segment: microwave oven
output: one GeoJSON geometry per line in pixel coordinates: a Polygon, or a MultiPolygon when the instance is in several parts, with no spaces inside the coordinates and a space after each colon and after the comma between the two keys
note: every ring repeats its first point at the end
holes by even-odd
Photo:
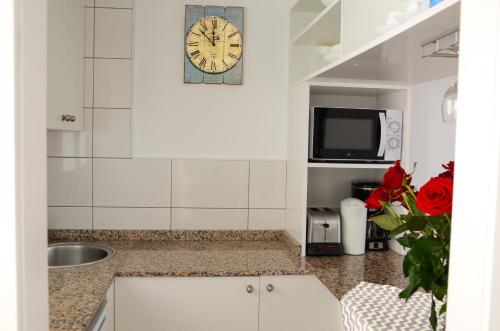
{"type": "Polygon", "coordinates": [[[401,158],[402,130],[402,112],[398,110],[368,109],[358,108],[339,108],[313,107],[310,111],[309,162],[356,162],[379,163],[391,163],[401,158]]]}

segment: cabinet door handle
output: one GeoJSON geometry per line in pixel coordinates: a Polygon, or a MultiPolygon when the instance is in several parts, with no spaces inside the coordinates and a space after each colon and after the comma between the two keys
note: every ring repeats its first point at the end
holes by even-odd
{"type": "Polygon", "coordinates": [[[273,292],[274,288],[275,287],[271,284],[267,284],[266,289],[268,292],[273,292]]]}
{"type": "Polygon", "coordinates": [[[72,115],[62,115],[61,119],[63,120],[61,121],[74,122],[76,120],[76,116],[72,115]]]}
{"type": "Polygon", "coordinates": [[[248,285],[246,288],[247,293],[252,293],[254,291],[254,287],[252,285],[248,285]]]}

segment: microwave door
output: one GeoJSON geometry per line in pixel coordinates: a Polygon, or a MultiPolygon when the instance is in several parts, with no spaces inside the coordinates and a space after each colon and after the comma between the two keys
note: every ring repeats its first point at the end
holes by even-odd
{"type": "Polygon", "coordinates": [[[387,141],[387,124],[386,115],[383,111],[379,113],[380,125],[380,143],[377,154],[377,157],[383,157],[385,152],[387,141]]]}
{"type": "Polygon", "coordinates": [[[382,130],[387,130],[385,120],[386,116],[384,111],[380,111],[367,109],[323,108],[313,108],[310,116],[309,159],[313,161],[326,162],[377,162],[383,160],[386,142],[386,135],[381,133],[382,130]],[[383,156],[378,156],[380,150],[383,156]]]}

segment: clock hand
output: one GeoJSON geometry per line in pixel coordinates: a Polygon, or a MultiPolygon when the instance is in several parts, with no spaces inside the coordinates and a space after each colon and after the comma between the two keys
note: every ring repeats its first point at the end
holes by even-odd
{"type": "Polygon", "coordinates": [[[213,46],[215,46],[215,42],[213,41],[200,29],[199,31],[210,41],[213,46]]]}

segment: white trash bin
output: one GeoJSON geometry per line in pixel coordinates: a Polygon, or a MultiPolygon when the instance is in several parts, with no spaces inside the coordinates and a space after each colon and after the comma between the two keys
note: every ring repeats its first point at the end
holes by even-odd
{"type": "Polygon", "coordinates": [[[366,230],[367,220],[367,210],[363,201],[355,198],[347,198],[341,202],[341,219],[342,239],[345,253],[351,255],[361,255],[365,253],[366,230]]]}

